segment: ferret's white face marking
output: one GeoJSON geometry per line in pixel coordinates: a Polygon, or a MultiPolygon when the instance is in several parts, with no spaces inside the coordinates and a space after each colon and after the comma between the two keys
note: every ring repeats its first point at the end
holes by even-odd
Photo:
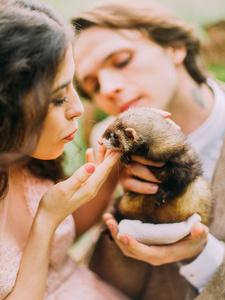
{"type": "Polygon", "coordinates": [[[124,152],[129,152],[133,150],[134,150],[134,144],[136,141],[136,133],[134,129],[133,128],[124,126],[121,122],[120,126],[114,126],[116,125],[111,126],[103,133],[100,144],[102,144],[107,148],[124,152]]]}
{"type": "Polygon", "coordinates": [[[116,150],[120,150],[124,151],[123,146],[121,142],[122,142],[122,134],[121,132],[118,134],[114,132],[112,132],[108,131],[104,133],[101,139],[101,142],[106,148],[116,150]]]}

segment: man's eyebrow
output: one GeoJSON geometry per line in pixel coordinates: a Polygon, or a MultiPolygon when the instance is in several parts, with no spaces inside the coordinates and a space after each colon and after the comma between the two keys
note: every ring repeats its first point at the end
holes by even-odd
{"type": "MultiPolygon", "coordinates": [[[[83,84],[87,81],[93,76],[91,75],[87,74],[89,75],[84,76],[80,82],[82,84],[83,84]]],[[[107,62],[107,60],[108,60],[116,53],[110,53],[109,55],[105,57],[102,63],[103,63],[103,64],[107,62]]]]}
{"type": "Polygon", "coordinates": [[[68,86],[71,82],[72,81],[69,81],[57,87],[52,93],[53,94],[60,90],[61,89],[62,89],[68,86]]]}
{"type": "MultiPolygon", "coordinates": [[[[107,55],[102,62],[102,64],[106,63],[109,60],[114,56],[116,56],[116,55],[125,51],[127,51],[126,47],[125,49],[118,49],[118,50],[116,49],[107,55]]],[[[90,78],[93,76],[91,75],[87,74],[89,75],[84,76],[80,81],[80,84],[82,84],[90,78]]]]}

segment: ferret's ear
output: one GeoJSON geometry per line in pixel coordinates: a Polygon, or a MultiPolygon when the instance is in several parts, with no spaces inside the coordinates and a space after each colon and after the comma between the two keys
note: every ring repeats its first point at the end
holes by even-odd
{"type": "Polygon", "coordinates": [[[125,133],[128,138],[133,140],[134,142],[136,139],[136,131],[132,128],[126,128],[125,131],[125,133]]]}

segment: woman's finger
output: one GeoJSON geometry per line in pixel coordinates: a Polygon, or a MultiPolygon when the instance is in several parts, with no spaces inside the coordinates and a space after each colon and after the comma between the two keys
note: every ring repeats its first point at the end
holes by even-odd
{"type": "MultiPolygon", "coordinates": [[[[97,180],[100,185],[105,180],[107,176],[110,172],[112,168],[119,159],[120,157],[120,153],[115,151],[112,151],[104,160],[101,164],[97,166],[95,172],[94,177],[90,178],[90,181],[96,182],[97,180]]],[[[92,184],[97,184],[95,183],[94,183],[92,184]]]]}
{"type": "Polygon", "coordinates": [[[91,163],[88,163],[78,169],[71,177],[64,181],[57,184],[58,188],[60,188],[60,192],[66,194],[64,195],[72,196],[75,191],[80,187],[81,187],[84,182],[86,182],[89,177],[94,173],[95,169],[95,165],[91,163]]]}
{"type": "Polygon", "coordinates": [[[113,167],[120,157],[120,155],[116,152],[112,152],[100,165],[96,167],[94,174],[77,190],[74,196],[74,200],[76,198],[82,199],[83,198],[86,202],[90,199],[96,196],[97,193],[109,174],[113,167]]]}
{"type": "Polygon", "coordinates": [[[100,165],[103,161],[105,157],[106,151],[107,151],[105,147],[101,145],[98,147],[98,151],[96,155],[96,165],[100,165]]]}
{"type": "Polygon", "coordinates": [[[93,148],[88,148],[85,153],[86,158],[86,162],[88,163],[92,163],[95,164],[94,153],[93,148]]]}

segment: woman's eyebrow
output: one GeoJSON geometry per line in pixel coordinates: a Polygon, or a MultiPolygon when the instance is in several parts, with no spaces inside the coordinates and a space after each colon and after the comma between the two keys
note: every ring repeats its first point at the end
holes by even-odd
{"type": "Polygon", "coordinates": [[[60,90],[61,89],[62,89],[68,86],[71,82],[72,81],[69,81],[57,87],[52,93],[53,94],[60,90]]]}

